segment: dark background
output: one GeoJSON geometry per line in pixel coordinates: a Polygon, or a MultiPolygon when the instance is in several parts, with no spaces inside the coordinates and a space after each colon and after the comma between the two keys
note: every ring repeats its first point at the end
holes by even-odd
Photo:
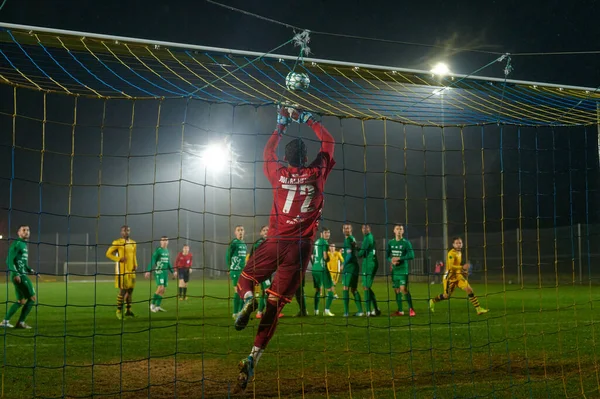
{"type": "MultiPolygon", "coordinates": [[[[530,53],[571,52],[599,50],[596,39],[600,36],[600,26],[589,22],[590,16],[600,15],[600,4],[594,0],[581,0],[574,2],[554,0],[455,2],[435,0],[425,2],[347,1],[306,1],[293,3],[268,0],[257,2],[229,0],[222,3],[307,29],[399,41],[441,46],[435,48],[422,46],[393,44],[313,34],[311,44],[314,57],[328,59],[429,70],[437,61],[446,61],[454,72],[466,74],[474,71],[496,58],[497,55],[452,50],[456,48],[504,53],[530,53]]],[[[20,1],[8,0],[0,15],[0,21],[72,30],[265,52],[290,39],[294,33],[290,29],[202,1],[176,2],[172,4],[154,0],[121,1],[117,0],[85,1],[56,0],[51,2],[36,0],[20,1]]],[[[587,55],[513,56],[514,70],[510,78],[595,87],[600,86],[600,62],[597,54],[587,55]]],[[[503,66],[497,64],[481,73],[485,76],[503,76],[503,66]]],[[[291,47],[283,52],[296,55],[291,47]]]]}
{"type": "MultiPolygon", "coordinates": [[[[157,130],[158,100],[137,102],[132,126],[132,101],[79,99],[77,124],[73,127],[74,98],[48,94],[48,121],[45,126],[46,151],[42,153],[43,95],[24,89],[17,90],[18,117],[13,118],[13,89],[0,85],[0,208],[0,227],[5,238],[21,222],[32,226],[32,263],[47,273],[62,273],[64,261],[105,262],[104,251],[123,223],[131,224],[133,238],[140,242],[140,262],[149,260],[152,241],[165,234],[177,240],[173,248],[190,239],[198,263],[212,270],[223,269],[224,248],[236,224],[245,224],[251,242],[270,211],[271,191],[262,173],[261,152],[275,120],[273,108],[236,107],[175,99],[163,101],[157,130]],[[182,117],[186,111],[185,142],[203,145],[229,137],[240,167],[233,173],[210,177],[194,157],[182,151],[182,117]],[[13,120],[15,127],[15,148],[12,144],[13,120]],[[108,112],[102,120],[102,107],[106,104],[108,112]]],[[[377,121],[363,121],[328,117],[323,120],[338,142],[336,153],[337,166],[327,185],[323,225],[333,228],[333,242],[341,242],[341,223],[352,221],[360,241],[359,223],[370,222],[381,247],[396,221],[407,223],[407,234],[418,249],[417,273],[425,273],[430,263],[442,257],[442,138],[445,145],[449,234],[467,235],[469,258],[496,276],[504,264],[513,279],[519,263],[535,278],[540,270],[552,281],[558,273],[568,283],[581,258],[586,276],[592,271],[589,247],[594,249],[598,177],[597,127],[539,128],[500,126],[449,128],[420,127],[377,121]],[[517,228],[525,231],[518,242],[517,228]]],[[[484,2],[462,6],[448,2],[399,4],[377,3],[321,1],[289,4],[269,1],[255,4],[233,1],[229,4],[310,29],[448,46],[444,49],[314,35],[311,44],[314,57],[424,69],[443,59],[457,73],[469,73],[499,56],[449,49],[455,47],[498,52],[542,52],[594,50],[588,46],[600,32],[597,25],[580,23],[599,10],[596,2],[484,2]]],[[[17,2],[9,0],[0,17],[7,22],[265,52],[289,39],[293,33],[289,29],[202,2],[169,6],[158,2],[17,2]]],[[[596,87],[600,80],[598,55],[514,56],[512,78],[596,87]]],[[[497,64],[481,72],[487,76],[502,76],[502,66],[497,64]]],[[[312,138],[310,129],[297,129],[289,134],[312,138]]],[[[309,154],[316,154],[317,143],[310,143],[309,154]]]]}

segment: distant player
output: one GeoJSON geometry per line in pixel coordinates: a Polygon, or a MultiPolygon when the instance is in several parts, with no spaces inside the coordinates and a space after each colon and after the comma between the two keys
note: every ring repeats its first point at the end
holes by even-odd
{"type": "Polygon", "coordinates": [[[131,310],[132,297],[136,281],[136,272],[138,264],[137,259],[137,245],[135,241],[130,238],[130,227],[126,225],[121,227],[121,238],[113,241],[111,247],[109,247],[106,253],[106,257],[116,263],[115,276],[115,287],[119,289],[119,293],[117,297],[117,307],[116,316],[120,321],[123,317],[122,311],[124,300],[126,304],[125,317],[136,317],[131,310]]]}
{"type": "Polygon", "coordinates": [[[190,249],[188,245],[184,245],[181,252],[177,255],[175,265],[175,274],[178,278],[178,289],[179,287],[178,296],[180,301],[188,299],[187,294],[187,287],[192,270],[193,262],[193,256],[190,252],[190,249]]]}
{"type": "Polygon", "coordinates": [[[398,310],[393,314],[397,316],[403,316],[402,295],[408,304],[410,317],[416,316],[413,306],[411,294],[408,289],[409,283],[409,266],[408,261],[414,259],[414,251],[411,243],[407,239],[403,237],[404,231],[404,226],[400,224],[395,224],[394,229],[394,239],[390,240],[387,245],[386,254],[387,259],[390,264],[390,270],[392,277],[393,290],[395,291],[398,310]]]}
{"type": "Polygon", "coordinates": [[[237,225],[234,230],[235,238],[231,241],[227,250],[226,261],[229,269],[229,273],[232,285],[236,290],[233,297],[233,312],[232,316],[235,320],[242,307],[243,303],[236,289],[238,281],[246,263],[247,247],[244,241],[245,230],[243,226],[237,225]]]}
{"type": "Polygon", "coordinates": [[[357,245],[356,240],[352,234],[353,230],[351,224],[347,223],[343,225],[343,233],[345,237],[343,249],[344,251],[344,261],[342,275],[343,293],[344,317],[349,317],[349,294],[352,292],[358,311],[354,316],[364,316],[360,294],[357,290],[358,285],[359,267],[357,255],[357,245]]]}
{"type": "Polygon", "coordinates": [[[448,299],[452,294],[455,288],[457,287],[463,290],[467,293],[469,301],[472,303],[476,310],[478,315],[480,315],[488,312],[488,310],[481,307],[478,300],[468,282],[467,279],[469,264],[462,264],[462,252],[463,243],[460,237],[453,238],[453,247],[448,253],[445,273],[443,277],[443,286],[444,292],[430,300],[430,311],[434,312],[435,303],[448,299]]]}
{"type": "Polygon", "coordinates": [[[157,289],[151,301],[150,309],[153,313],[167,311],[161,307],[161,303],[168,285],[168,272],[174,273],[170,260],[170,254],[168,249],[167,249],[169,241],[166,236],[162,236],[160,242],[160,247],[156,248],[152,256],[151,261],[145,274],[146,279],[150,277],[153,270],[157,289]]]}
{"type": "Polygon", "coordinates": [[[275,332],[278,320],[277,315],[296,293],[307,267],[322,210],[324,185],[335,163],[333,159],[334,149],[334,139],[321,123],[315,120],[310,113],[289,107],[279,107],[277,126],[267,143],[264,152],[264,171],[274,190],[274,199],[270,220],[269,237],[252,255],[246,268],[239,279],[238,291],[245,301],[244,306],[235,323],[236,330],[241,330],[246,327],[257,304],[253,294],[253,287],[267,279],[276,271],[271,287],[267,291],[269,295],[265,311],[258,327],[254,345],[249,356],[241,361],[238,383],[239,390],[245,390],[249,378],[253,376],[255,367],[268,343],[275,332]],[[299,138],[292,139],[285,147],[285,160],[288,166],[280,165],[277,155],[277,145],[291,120],[300,123],[306,123],[314,132],[321,142],[321,148],[315,160],[306,167],[307,151],[305,143],[299,138]]]}
{"type": "Polygon", "coordinates": [[[29,329],[33,328],[25,323],[26,318],[31,311],[36,301],[36,294],[32,283],[27,274],[35,274],[34,270],[31,269],[28,264],[28,249],[27,245],[30,235],[30,226],[20,225],[17,231],[18,238],[10,245],[7,260],[7,267],[10,273],[10,279],[14,285],[17,302],[12,304],[4,318],[0,326],[6,328],[13,328],[9,321],[22,305],[23,308],[15,328],[29,329]]]}
{"type": "Polygon", "coordinates": [[[339,280],[339,277],[341,273],[341,266],[343,263],[343,257],[341,251],[336,251],[336,245],[332,243],[329,247],[327,266],[330,272],[331,278],[332,276],[333,285],[332,289],[334,294],[334,299],[337,299],[338,297],[336,293],[335,287],[339,280]]]}
{"type": "Polygon", "coordinates": [[[320,238],[315,242],[312,257],[311,255],[313,281],[315,290],[314,301],[314,314],[319,315],[319,304],[321,296],[321,289],[324,288],[327,296],[324,312],[324,316],[335,316],[330,310],[330,308],[334,298],[333,287],[333,281],[329,270],[327,266],[329,244],[328,243],[331,233],[328,228],[323,228],[320,238]]]}
{"type": "Polygon", "coordinates": [[[381,312],[378,307],[375,294],[372,287],[378,268],[378,262],[376,244],[369,224],[362,224],[363,241],[361,247],[361,248],[358,252],[358,257],[363,258],[362,265],[362,282],[365,300],[366,309],[366,316],[379,316],[381,312]]]}

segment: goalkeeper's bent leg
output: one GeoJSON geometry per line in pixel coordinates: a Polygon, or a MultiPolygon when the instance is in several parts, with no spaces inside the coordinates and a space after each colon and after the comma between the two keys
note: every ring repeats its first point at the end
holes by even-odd
{"type": "Polygon", "coordinates": [[[267,301],[266,307],[260,322],[254,344],[254,346],[263,349],[267,346],[274,334],[278,323],[278,315],[282,310],[285,305],[284,300],[270,298],[267,301]]]}

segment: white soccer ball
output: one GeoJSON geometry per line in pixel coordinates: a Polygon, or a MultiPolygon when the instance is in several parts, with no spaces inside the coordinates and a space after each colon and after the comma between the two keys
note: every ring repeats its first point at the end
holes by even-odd
{"type": "Polygon", "coordinates": [[[291,91],[302,91],[308,89],[310,85],[310,80],[307,74],[303,73],[290,72],[286,77],[286,81],[285,79],[287,89],[291,91]]]}

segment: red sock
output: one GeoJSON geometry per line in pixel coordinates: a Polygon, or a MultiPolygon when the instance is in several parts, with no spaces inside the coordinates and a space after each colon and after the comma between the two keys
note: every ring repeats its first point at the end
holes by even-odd
{"type": "Polygon", "coordinates": [[[254,281],[249,279],[242,274],[239,278],[238,281],[237,287],[237,292],[239,296],[244,301],[244,297],[247,292],[253,292],[254,285],[255,285],[254,281]]]}
{"type": "Polygon", "coordinates": [[[260,322],[254,344],[257,347],[265,349],[275,332],[277,326],[279,314],[285,305],[282,301],[276,302],[268,300],[260,322]]]}

